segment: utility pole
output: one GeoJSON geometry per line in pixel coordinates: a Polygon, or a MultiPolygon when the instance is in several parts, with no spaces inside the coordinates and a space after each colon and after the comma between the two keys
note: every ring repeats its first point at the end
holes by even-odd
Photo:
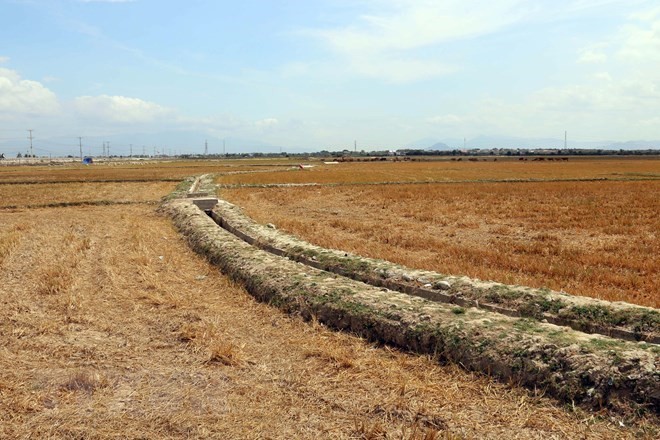
{"type": "Polygon", "coordinates": [[[132,159],[133,153],[132,146],[133,146],[131,143],[129,148],[130,148],[129,152],[130,150],[130,156],[132,159]]]}
{"type": "Polygon", "coordinates": [[[207,156],[208,154],[208,142],[209,141],[205,140],[205,146],[204,155],[207,156]]]}
{"type": "Polygon", "coordinates": [[[102,146],[102,155],[100,156],[105,157],[106,153],[105,146],[106,148],[106,143],[107,142],[103,141],[102,146]]]}
{"type": "Polygon", "coordinates": [[[146,156],[146,147],[147,146],[143,145],[142,150],[142,155],[143,157],[146,156]]]}
{"type": "Polygon", "coordinates": [[[110,143],[108,140],[107,145],[107,155],[109,159],[110,156],[110,143]]]}
{"type": "Polygon", "coordinates": [[[28,129],[29,134],[28,138],[30,141],[30,155],[32,158],[33,154],[33,142],[32,144],[33,138],[33,134],[32,136],[33,129],[28,129]]]}
{"type": "Polygon", "coordinates": [[[567,132],[565,129],[565,136],[564,149],[567,149],[567,132]]]}
{"type": "Polygon", "coordinates": [[[354,140],[354,152],[358,151],[357,150],[357,142],[358,141],[354,140]]]}
{"type": "Polygon", "coordinates": [[[79,141],[80,160],[82,161],[83,159],[82,141],[82,137],[78,137],[79,141]]]}
{"type": "Polygon", "coordinates": [[[225,148],[225,139],[223,139],[223,156],[226,155],[225,148]]]}

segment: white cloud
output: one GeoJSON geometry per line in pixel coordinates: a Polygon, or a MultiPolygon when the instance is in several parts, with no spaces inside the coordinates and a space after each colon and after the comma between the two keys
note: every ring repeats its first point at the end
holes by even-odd
{"type": "Polygon", "coordinates": [[[660,7],[626,15],[617,31],[600,41],[593,42],[578,51],[577,63],[593,64],[593,71],[586,66],[576,70],[586,71],[582,77],[574,77],[572,82],[560,86],[544,88],[529,94],[527,98],[507,107],[501,102],[496,104],[490,103],[482,107],[482,117],[503,131],[519,133],[527,133],[535,129],[547,133],[557,132],[563,129],[579,133],[585,137],[625,139],[656,138],[660,136],[658,128],[651,123],[660,112],[660,77],[657,73],[660,69],[660,7]]]}
{"type": "Polygon", "coordinates": [[[515,22],[526,14],[525,3],[519,0],[502,0],[489,3],[451,0],[441,2],[411,0],[381,1],[370,2],[378,13],[361,16],[356,24],[341,28],[310,31],[306,33],[321,39],[347,62],[350,70],[359,75],[394,82],[406,82],[445,75],[458,71],[457,67],[430,57],[417,54],[419,49],[443,44],[454,40],[474,37],[496,31],[515,22]]]}
{"type": "Polygon", "coordinates": [[[620,57],[635,60],[656,61],[660,61],[660,8],[656,8],[631,15],[632,22],[623,27],[621,38],[623,42],[622,46],[618,53],[620,57]]]}
{"type": "Polygon", "coordinates": [[[256,128],[263,130],[271,129],[274,128],[279,125],[279,120],[276,118],[266,118],[256,121],[254,124],[256,128]]]}
{"type": "Polygon", "coordinates": [[[0,63],[5,63],[9,61],[11,59],[8,57],[4,56],[0,56],[0,63]]]}
{"type": "Polygon", "coordinates": [[[339,51],[350,53],[370,53],[391,50],[409,50],[463,38],[481,35],[497,30],[520,19],[525,13],[524,2],[517,0],[492,1],[486,4],[482,2],[449,0],[441,2],[433,1],[402,0],[374,2],[377,8],[386,11],[373,15],[363,15],[358,25],[333,30],[319,31],[318,35],[324,38],[339,51]]]}
{"type": "Polygon", "coordinates": [[[6,117],[13,117],[21,115],[51,115],[57,113],[60,109],[59,103],[55,94],[40,83],[36,81],[22,79],[17,72],[6,68],[0,68],[0,113],[6,117]]]}
{"type": "Polygon", "coordinates": [[[438,125],[448,126],[452,126],[460,124],[464,122],[464,118],[453,114],[445,114],[447,115],[436,116],[428,118],[426,121],[431,124],[438,125]]]}
{"type": "Polygon", "coordinates": [[[580,51],[580,57],[578,58],[578,62],[583,63],[602,63],[607,61],[608,57],[604,52],[593,49],[584,49],[580,51]]]}
{"type": "Polygon", "coordinates": [[[633,20],[646,21],[652,21],[660,17],[660,7],[652,8],[640,11],[630,14],[629,18],[633,20]]]}
{"type": "Polygon", "coordinates": [[[604,81],[608,81],[608,82],[613,80],[613,77],[607,72],[597,72],[597,73],[593,75],[594,79],[604,81]]]}
{"type": "Polygon", "coordinates": [[[82,117],[88,119],[102,121],[108,123],[139,124],[156,122],[166,120],[174,117],[174,111],[152,102],[145,101],[141,99],[121,96],[115,96],[102,95],[98,96],[85,96],[79,97],[74,100],[74,107],[77,113],[82,117]]]}
{"type": "Polygon", "coordinates": [[[627,139],[656,138],[660,135],[657,126],[650,123],[653,119],[648,116],[660,114],[660,88],[649,82],[632,79],[623,79],[611,80],[604,76],[602,81],[587,81],[583,84],[544,88],[531,94],[523,101],[516,103],[508,103],[501,101],[487,101],[482,103],[477,111],[476,118],[481,121],[482,125],[494,132],[513,133],[522,136],[550,136],[567,130],[575,136],[584,139],[627,139]]]}
{"type": "Polygon", "coordinates": [[[641,126],[652,127],[656,127],[660,126],[660,116],[641,120],[640,119],[639,123],[641,126]]]}
{"type": "MultiPolygon", "coordinates": [[[[451,48],[451,43],[497,33],[520,24],[531,25],[549,21],[572,19],[606,7],[629,6],[631,0],[570,0],[558,2],[550,2],[539,0],[493,0],[486,2],[479,0],[369,0],[357,3],[369,9],[346,26],[304,31],[304,35],[311,36],[324,42],[339,58],[335,64],[346,66],[344,73],[379,79],[391,82],[409,82],[447,75],[462,70],[461,66],[446,56],[445,48],[451,48]]],[[[581,62],[588,63],[603,62],[607,60],[607,54],[591,48],[581,53],[581,62]]]]}

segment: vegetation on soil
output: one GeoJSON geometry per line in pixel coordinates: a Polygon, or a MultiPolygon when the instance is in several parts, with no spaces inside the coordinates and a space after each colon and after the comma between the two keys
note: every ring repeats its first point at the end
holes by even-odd
{"type": "Polygon", "coordinates": [[[446,183],[503,181],[529,181],[540,180],[545,181],[573,179],[610,180],[660,179],[660,160],[656,157],[646,159],[628,158],[571,159],[567,162],[522,162],[516,159],[495,161],[457,162],[448,160],[427,162],[391,162],[342,163],[337,165],[325,165],[321,163],[313,163],[315,168],[293,171],[282,169],[266,173],[253,173],[237,175],[222,175],[217,178],[217,183],[226,185],[247,184],[303,184],[314,183],[327,185],[364,184],[373,184],[393,182],[423,183],[442,182],[446,183]]]}
{"type": "Polygon", "coordinates": [[[322,248],[258,223],[243,214],[240,208],[221,200],[210,215],[220,225],[247,242],[277,255],[282,255],[316,268],[329,271],[376,286],[380,286],[433,300],[481,307],[510,315],[529,317],[571,327],[577,330],[657,343],[660,338],[660,313],[654,310],[629,304],[615,304],[557,293],[545,288],[533,289],[494,283],[484,283],[464,277],[460,278],[409,268],[378,259],[371,259],[349,254],[343,251],[322,248]],[[585,315],[588,310],[598,310],[586,319],[585,315]]]}
{"type": "MultiPolygon", "coordinates": [[[[483,183],[369,186],[222,189],[220,196],[242,207],[247,214],[261,224],[273,223],[280,229],[322,247],[345,250],[355,254],[392,261],[410,267],[512,284],[551,289],[613,301],[623,301],[654,307],[660,307],[660,267],[656,263],[660,250],[660,181],[620,182],[483,183]]],[[[644,165],[660,167],[660,161],[646,161],[644,165]]]]}
{"type": "MultiPolygon", "coordinates": [[[[432,357],[414,356],[369,343],[355,336],[329,331],[317,322],[306,323],[259,302],[189,249],[167,219],[154,213],[154,205],[74,206],[27,210],[42,185],[12,186],[23,199],[9,203],[18,207],[4,210],[0,216],[0,386],[0,438],[398,438],[414,439],[447,438],[657,438],[658,426],[642,420],[632,427],[603,413],[590,413],[562,406],[542,395],[497,382],[452,365],[440,366],[432,357]],[[53,294],[40,291],[48,267],[69,273],[53,294]]],[[[228,168],[197,162],[142,165],[119,171],[113,166],[70,167],[57,172],[51,167],[0,167],[0,184],[11,180],[40,181],[59,179],[68,181],[183,177],[211,172],[225,172],[228,168]]],[[[176,181],[165,187],[116,182],[103,184],[109,201],[131,200],[156,201],[174,188],[176,181]]],[[[49,194],[51,203],[99,199],[93,194],[76,196],[80,186],[75,182],[49,194]]]]}
{"type": "Polygon", "coordinates": [[[165,210],[196,250],[204,255],[237,280],[245,284],[249,292],[262,301],[268,302],[286,311],[318,320],[339,329],[352,331],[369,338],[419,352],[437,354],[440,361],[451,361],[479,371],[488,371],[503,379],[517,381],[531,387],[541,387],[560,399],[588,406],[607,407],[621,414],[641,414],[647,410],[657,417],[658,408],[654,396],[659,386],[655,371],[656,356],[639,348],[637,343],[616,341],[618,362],[605,371],[599,367],[608,363],[609,350],[591,344],[588,349],[589,341],[608,338],[587,335],[567,329],[562,343],[549,343],[549,334],[557,327],[526,319],[514,319],[474,309],[463,310],[368,285],[301,265],[258,249],[215,225],[212,219],[188,201],[176,201],[166,205],[165,210]],[[590,376],[592,382],[586,383],[579,378],[590,376]],[[414,331],[424,321],[424,330],[414,331]]]}

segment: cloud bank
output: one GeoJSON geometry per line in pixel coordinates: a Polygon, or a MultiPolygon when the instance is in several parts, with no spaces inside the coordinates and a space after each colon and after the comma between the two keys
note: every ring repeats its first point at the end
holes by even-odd
{"type": "Polygon", "coordinates": [[[16,71],[9,69],[0,67],[0,115],[6,118],[24,115],[37,116],[41,116],[54,115],[60,110],[60,106],[54,93],[37,81],[22,79],[16,71]]]}

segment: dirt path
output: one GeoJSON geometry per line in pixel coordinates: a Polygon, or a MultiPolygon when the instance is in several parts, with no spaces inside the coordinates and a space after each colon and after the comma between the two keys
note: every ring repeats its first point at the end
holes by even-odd
{"type": "Polygon", "coordinates": [[[611,420],[558,408],[550,400],[450,367],[439,366],[433,360],[374,346],[352,336],[329,331],[319,325],[302,322],[256,301],[186,247],[167,219],[154,213],[150,205],[130,205],[6,211],[0,219],[0,438],[436,438],[624,438],[642,434],[653,438],[652,425],[635,432],[611,420]]]}

